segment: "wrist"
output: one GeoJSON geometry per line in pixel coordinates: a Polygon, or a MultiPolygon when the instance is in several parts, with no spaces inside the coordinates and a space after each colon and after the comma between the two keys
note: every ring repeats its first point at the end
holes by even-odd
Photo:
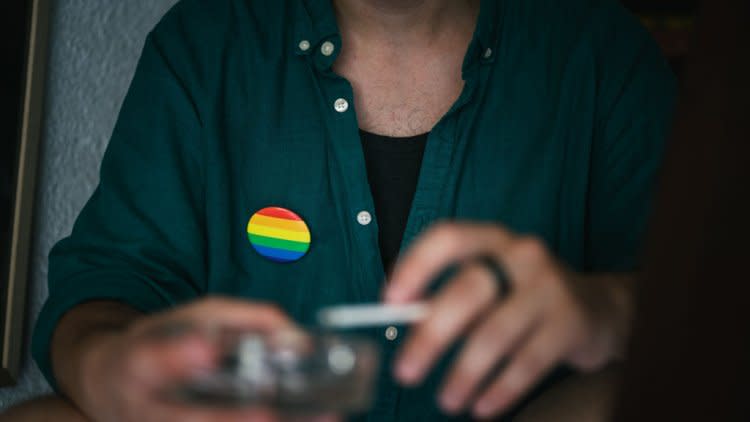
{"type": "Polygon", "coordinates": [[[59,322],[53,336],[51,350],[52,368],[61,393],[83,408],[88,397],[100,387],[94,378],[106,376],[111,369],[106,367],[103,361],[108,355],[119,352],[112,344],[125,337],[129,325],[139,317],[140,313],[117,302],[100,301],[82,304],[70,310],[59,322]]]}
{"type": "Polygon", "coordinates": [[[612,280],[610,284],[610,301],[614,310],[612,326],[615,341],[615,345],[613,349],[613,358],[619,360],[624,358],[628,341],[633,323],[634,309],[634,301],[636,277],[632,275],[627,276],[611,276],[612,280]]]}
{"type": "Polygon", "coordinates": [[[591,368],[596,369],[623,358],[632,324],[635,277],[630,274],[611,274],[581,275],[573,275],[573,292],[579,303],[588,322],[588,340],[577,349],[576,356],[589,356],[593,362],[598,362],[591,368]]]}
{"type": "Polygon", "coordinates": [[[600,328],[608,353],[608,362],[623,359],[632,324],[635,276],[630,274],[626,275],[610,274],[591,276],[589,282],[601,292],[595,306],[599,310],[594,313],[594,317],[600,319],[600,328]]]}
{"type": "Polygon", "coordinates": [[[104,385],[103,378],[109,375],[114,366],[112,363],[123,348],[125,333],[121,331],[103,331],[93,333],[80,340],[75,350],[79,359],[74,365],[75,377],[75,384],[70,385],[66,391],[70,394],[71,399],[87,412],[95,403],[97,392],[101,391],[104,385]]]}

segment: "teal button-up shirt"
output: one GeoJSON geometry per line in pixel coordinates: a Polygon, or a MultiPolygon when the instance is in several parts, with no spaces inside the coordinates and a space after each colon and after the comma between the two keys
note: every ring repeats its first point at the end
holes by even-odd
{"type": "MultiPolygon", "coordinates": [[[[220,294],[276,303],[299,321],[310,324],[317,309],[325,305],[377,301],[385,279],[378,248],[378,226],[363,159],[351,84],[331,70],[342,44],[330,1],[184,0],[171,10],[147,38],[142,57],[102,164],[100,184],[79,217],[71,235],[59,243],[50,254],[49,295],[35,330],[33,352],[42,370],[54,385],[49,356],[50,339],[61,314],[87,299],[115,299],[150,314],[207,295],[220,294]],[[264,258],[249,244],[246,225],[255,211],[275,205],[295,211],[308,225],[311,235],[310,251],[297,262],[282,264],[264,258]],[[363,210],[374,216],[369,225],[357,220],[363,210]]],[[[560,259],[579,271],[633,271],[672,106],[675,85],[667,65],[646,31],[613,0],[482,0],[477,28],[462,66],[465,86],[458,100],[430,132],[418,184],[403,240],[403,248],[436,219],[454,219],[493,222],[540,237],[560,259]]],[[[389,363],[403,336],[386,340],[382,329],[368,332],[382,343],[385,357],[376,403],[366,418],[373,421],[442,420],[434,399],[439,372],[419,389],[401,389],[390,379],[389,363]]]]}

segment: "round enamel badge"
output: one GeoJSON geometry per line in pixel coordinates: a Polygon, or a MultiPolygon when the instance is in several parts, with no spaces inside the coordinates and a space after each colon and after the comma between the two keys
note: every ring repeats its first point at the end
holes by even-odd
{"type": "Polygon", "coordinates": [[[251,244],[258,253],[269,260],[283,263],[296,261],[303,257],[309,249],[311,240],[310,232],[305,222],[296,214],[290,210],[278,207],[267,207],[257,212],[251,217],[247,226],[248,237],[251,244]]]}

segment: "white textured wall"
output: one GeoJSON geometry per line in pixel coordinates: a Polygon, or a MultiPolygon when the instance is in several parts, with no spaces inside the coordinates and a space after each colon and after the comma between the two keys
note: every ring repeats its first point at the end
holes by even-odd
{"type": "MultiPolygon", "coordinates": [[[[25,335],[28,343],[34,320],[46,296],[47,254],[55,242],[69,233],[76,217],[97,183],[99,163],[115,122],[118,111],[132,76],[146,34],[176,0],[53,0],[50,54],[38,191],[35,214],[34,243],[31,262],[27,325],[25,335]]],[[[27,345],[22,378],[17,387],[0,389],[0,410],[20,401],[48,392],[49,388],[33,362],[29,359],[27,345]]]]}

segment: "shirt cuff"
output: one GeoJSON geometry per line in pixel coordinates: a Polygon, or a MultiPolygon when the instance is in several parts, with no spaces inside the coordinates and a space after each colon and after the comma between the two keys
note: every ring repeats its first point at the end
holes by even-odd
{"type": "Polygon", "coordinates": [[[58,287],[52,289],[38,317],[32,339],[32,354],[42,373],[56,393],[61,393],[53,372],[50,352],[53,335],[59,321],[63,315],[76,306],[85,302],[97,300],[110,300],[123,303],[145,313],[155,312],[171,306],[171,302],[141,278],[127,274],[103,272],[91,272],[67,280],[54,282],[58,287]]]}

